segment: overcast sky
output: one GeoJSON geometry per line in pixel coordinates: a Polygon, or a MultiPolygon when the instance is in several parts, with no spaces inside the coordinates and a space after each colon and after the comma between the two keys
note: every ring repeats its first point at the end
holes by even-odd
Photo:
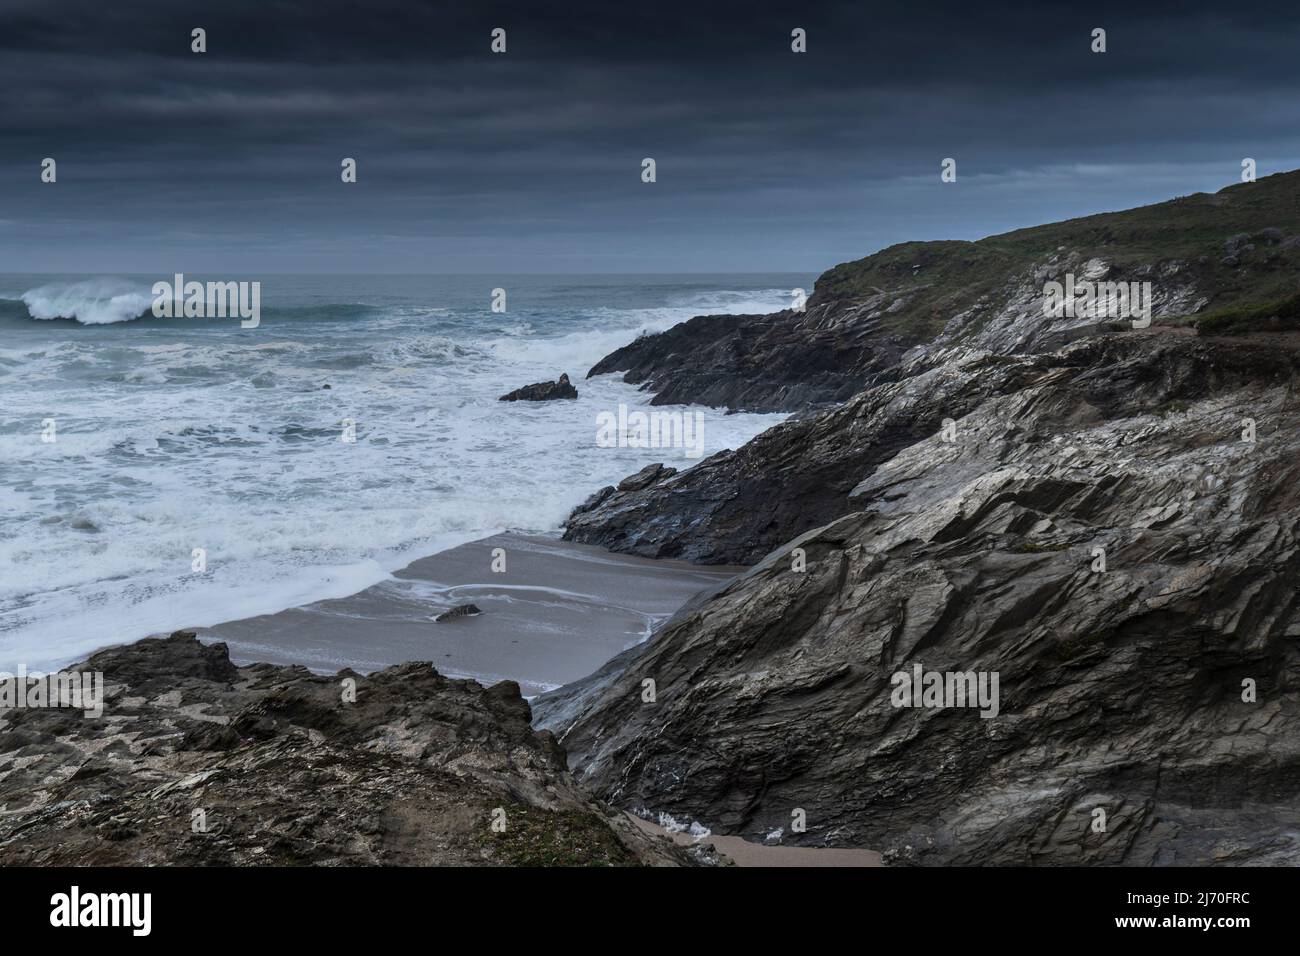
{"type": "Polygon", "coordinates": [[[1260,175],[1300,167],[1300,4],[899,2],[791,3],[536,2],[517,5],[320,0],[131,0],[0,0],[0,272],[477,272],[816,271],[908,239],[965,238],[1222,187],[1238,180],[1243,156],[1257,159],[1260,175]],[[357,159],[359,183],[340,182],[342,158],[357,159]],[[207,29],[207,54],[189,52],[193,27],[207,29]],[[1093,27],[1106,28],[1108,53],[1089,52],[1093,27]],[[40,162],[57,159],[58,183],[40,183],[40,162]],[[507,53],[489,52],[492,28],[507,30],[507,53]],[[944,157],[957,159],[957,183],[939,181],[944,157]],[[641,183],[642,158],[657,160],[657,183],[641,183]],[[807,54],[789,49],[794,27],[807,30],[807,54]]]}

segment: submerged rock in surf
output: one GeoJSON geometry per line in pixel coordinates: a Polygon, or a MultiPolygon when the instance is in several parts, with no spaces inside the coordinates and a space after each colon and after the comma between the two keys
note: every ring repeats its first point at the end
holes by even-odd
{"type": "Polygon", "coordinates": [[[498,401],[543,401],[559,399],[575,399],[579,396],[576,388],[571,384],[567,374],[561,374],[558,381],[535,383],[515,390],[500,397],[498,401]]]}
{"type": "Polygon", "coordinates": [[[441,622],[452,619],[469,616],[476,616],[482,613],[480,609],[475,605],[471,603],[457,605],[449,610],[438,615],[435,619],[436,622],[441,622]]]}

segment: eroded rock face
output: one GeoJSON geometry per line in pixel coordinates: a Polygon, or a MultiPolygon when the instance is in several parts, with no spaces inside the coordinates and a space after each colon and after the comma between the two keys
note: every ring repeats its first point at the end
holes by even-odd
{"type": "Polygon", "coordinates": [[[535,701],[539,724],[557,732],[579,779],[616,804],[662,811],[756,839],[781,829],[788,844],[875,847],[895,863],[1020,864],[1300,863],[1300,397],[1293,392],[1300,356],[1288,340],[1210,340],[1165,332],[1095,338],[1043,356],[997,356],[947,353],[821,417],[780,427],[743,449],[631,495],[611,493],[598,508],[627,513],[624,542],[670,550],[694,528],[706,539],[699,556],[732,555],[747,534],[789,539],[723,591],[694,601],[652,637],[588,679],[535,701]],[[971,708],[895,707],[893,675],[919,665],[927,671],[998,674],[1001,706],[989,720],[971,708]],[[800,511],[830,519],[799,533],[800,511]],[[790,831],[795,810],[807,812],[807,833],[790,831]],[[644,702],[645,680],[654,680],[655,702],[644,702]],[[801,467],[822,478],[801,483],[801,467]]]}
{"type": "Polygon", "coordinates": [[[643,337],[605,357],[590,370],[587,376],[623,371],[625,380],[655,393],[651,405],[694,403],[754,412],[783,411],[844,401],[861,389],[869,374],[892,366],[916,338],[880,335],[869,318],[860,318],[861,308],[848,315],[838,303],[827,303],[801,313],[789,310],[768,315],[699,316],[658,334],[643,337]]]}
{"type": "Polygon", "coordinates": [[[485,688],[472,681],[444,679],[427,663],[402,664],[365,677],[348,671],[326,678],[295,667],[232,666],[223,643],[204,647],[187,631],[97,653],[77,669],[102,672],[108,689],[102,718],[64,709],[0,710],[0,863],[15,865],[217,864],[221,865],[674,864],[690,861],[686,854],[646,835],[574,786],[553,736],[530,728],[531,711],[512,681],[485,688]],[[505,832],[491,830],[495,808],[505,811],[505,832]],[[344,702],[345,679],[355,683],[355,702],[344,702]]]}
{"type": "Polygon", "coordinates": [[[1050,375],[1065,382],[1077,395],[1081,413],[1097,416],[1129,415],[1196,399],[1229,382],[1239,383],[1291,375],[1289,360],[1270,345],[1197,340],[1187,330],[1097,336],[1060,351],[1030,358],[1015,358],[966,349],[935,349],[919,353],[839,408],[775,426],[740,448],[715,454],[689,470],[645,485],[638,481],[605,490],[578,507],[566,522],[565,538],[649,557],[676,557],[703,563],[754,563],[790,539],[856,509],[849,496],[855,487],[905,448],[939,434],[945,420],[957,420],[992,399],[1017,392],[1050,375]]]}
{"type": "Polygon", "coordinates": [[[834,410],[774,426],[738,449],[720,452],[681,473],[655,476],[650,484],[640,480],[645,471],[590,498],[567,518],[564,538],[648,557],[670,557],[710,564],[752,564],[795,536],[851,511],[848,494],[863,478],[898,451],[937,432],[944,417],[966,413],[988,396],[1017,385],[1027,375],[1038,374],[1031,368],[981,355],[931,369],[932,359],[918,358],[886,381],[863,392],[834,410]]]}

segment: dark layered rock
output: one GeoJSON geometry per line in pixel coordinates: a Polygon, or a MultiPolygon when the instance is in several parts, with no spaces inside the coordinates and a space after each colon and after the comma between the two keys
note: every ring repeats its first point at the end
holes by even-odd
{"type": "Polygon", "coordinates": [[[620,481],[615,490],[622,492],[637,491],[644,490],[652,485],[671,477],[677,473],[677,469],[665,466],[661,463],[656,463],[645,467],[640,471],[620,481]]]}
{"type": "Polygon", "coordinates": [[[635,493],[609,493],[599,507],[627,547],[688,554],[694,528],[705,542],[696,557],[743,554],[746,535],[788,538],[742,578],[690,604],[653,636],[591,677],[535,701],[538,724],[559,733],[579,780],[616,805],[662,811],[726,832],[805,845],[872,847],[894,863],[1033,864],[1300,863],[1300,399],[1294,394],[1300,356],[1289,338],[1213,339],[1160,330],[1084,340],[1053,354],[1013,357],[950,351],[820,417],[780,427],[750,445],[635,493]],[[1000,676],[999,712],[986,720],[974,708],[897,708],[892,676],[920,664],[926,670],[1000,676]],[[830,519],[798,533],[802,511],[830,519]],[[796,810],[807,812],[807,833],[789,829],[796,810]],[[1257,441],[1241,440],[1250,419],[1257,441]]]}
{"type": "Polygon", "coordinates": [[[843,401],[861,389],[869,374],[892,366],[915,338],[872,335],[875,325],[868,319],[844,322],[834,307],[819,305],[804,312],[787,311],[763,316],[699,316],[659,334],[642,337],[604,358],[588,372],[588,376],[624,371],[624,380],[654,392],[653,405],[694,403],[755,412],[774,412],[843,401]]]}
{"type": "Polygon", "coordinates": [[[698,402],[759,410],[804,410],[801,416],[673,477],[601,491],[569,517],[566,537],[639,554],[758,565],[718,593],[701,595],[652,636],[588,678],[536,700],[538,723],[559,733],[581,780],[616,804],[700,821],[718,831],[799,844],[880,848],[893,863],[1300,863],[1300,660],[1300,491],[1300,405],[1293,393],[1300,360],[1289,326],[1300,262],[1300,173],[1135,210],[1018,231],[975,243],[907,243],[825,273],[803,313],[700,318],[611,354],[592,373],[622,371],[666,402],[698,402]],[[1045,317],[1046,284],[1069,275],[1086,282],[1150,282],[1154,325],[1145,332],[1096,316],[1045,317]],[[986,719],[973,709],[896,707],[894,676],[914,669],[1000,677],[1000,707],[986,719]],[[807,813],[807,832],[790,830],[795,811],[807,813]],[[1252,419],[1258,440],[1241,440],[1252,419]]]}
{"type": "Polygon", "coordinates": [[[982,355],[962,364],[922,372],[920,360],[893,381],[882,382],[834,410],[774,426],[737,450],[725,450],[682,472],[643,482],[644,471],[588,499],[566,519],[565,539],[648,557],[672,557],[708,564],[752,564],[789,539],[851,510],[848,494],[859,482],[900,450],[936,433],[945,417],[964,414],[989,396],[1023,383],[1024,377],[1042,372],[982,355]]]}
{"type": "Polygon", "coordinates": [[[232,666],[223,643],[204,647],[188,631],[97,653],[77,669],[102,672],[109,691],[101,718],[66,708],[0,711],[0,863],[12,865],[190,865],[680,864],[692,857],[651,837],[574,786],[553,736],[530,728],[531,710],[512,681],[485,688],[473,681],[444,679],[427,663],[402,664],[364,677],[349,671],[321,677],[299,667],[232,666]],[[493,813],[504,811],[505,831],[492,830],[493,813]]]}
{"type": "Polygon", "coordinates": [[[837,409],[775,426],[740,448],[716,454],[687,471],[650,484],[637,481],[601,492],[574,510],[566,524],[565,538],[649,557],[675,557],[702,563],[752,564],[794,537],[856,509],[849,493],[902,450],[938,434],[945,419],[957,420],[993,398],[1013,393],[1052,375],[1098,415],[1127,415],[1201,397],[1217,383],[1246,381],[1257,375],[1285,374],[1287,359],[1267,343],[1236,346],[1207,343],[1184,329],[1098,337],[1061,352],[1020,359],[960,350],[934,350],[919,355],[837,409]]]}
{"type": "Polygon", "coordinates": [[[567,374],[562,374],[557,381],[536,383],[516,389],[500,397],[499,401],[545,401],[561,399],[575,399],[579,396],[576,388],[571,384],[567,374]]]}

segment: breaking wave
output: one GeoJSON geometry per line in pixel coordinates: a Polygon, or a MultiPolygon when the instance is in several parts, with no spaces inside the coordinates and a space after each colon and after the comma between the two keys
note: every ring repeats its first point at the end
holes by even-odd
{"type": "Polygon", "coordinates": [[[129,321],[148,316],[151,312],[153,297],[149,291],[122,280],[103,279],[82,281],[59,285],[49,285],[26,291],[20,298],[25,305],[31,318],[40,320],[71,319],[85,325],[101,325],[129,321]]]}

